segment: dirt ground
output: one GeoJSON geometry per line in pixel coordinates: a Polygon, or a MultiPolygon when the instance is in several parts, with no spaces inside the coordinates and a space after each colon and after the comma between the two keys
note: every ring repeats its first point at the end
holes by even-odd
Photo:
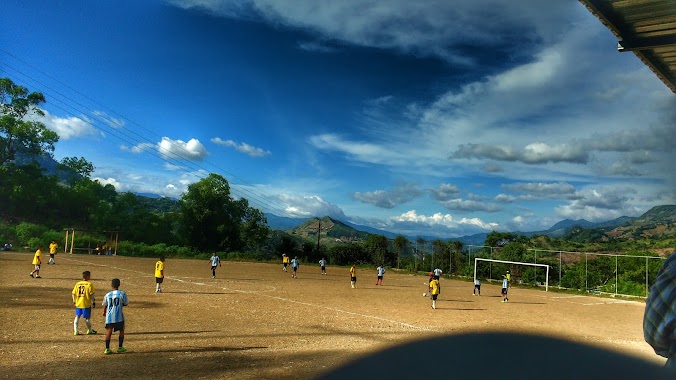
{"type": "MultiPolygon", "coordinates": [[[[383,286],[375,286],[375,269],[358,271],[358,288],[350,289],[348,268],[328,266],[328,275],[322,277],[318,264],[301,264],[297,279],[282,271],[280,264],[225,262],[212,280],[209,261],[167,259],[165,266],[166,277],[163,294],[155,294],[153,272],[155,259],[57,254],[57,265],[42,265],[41,279],[30,278],[32,253],[4,253],[0,254],[0,378],[22,379],[35,378],[66,379],[79,378],[138,379],[251,379],[312,378],[362,356],[405,342],[447,334],[503,331],[538,334],[591,344],[661,364],[661,360],[643,340],[641,327],[645,303],[517,288],[510,289],[510,303],[501,304],[498,285],[482,284],[482,297],[472,296],[472,282],[442,279],[437,311],[432,309],[430,299],[422,296],[427,282],[426,277],[386,272],[383,286]],[[100,334],[72,336],[74,312],[70,292],[84,270],[91,270],[99,306],[112,278],[119,277],[131,303],[125,308],[127,353],[104,356],[103,320],[100,306],[93,311],[93,326],[100,334]]],[[[110,344],[117,347],[117,332],[110,344]]]]}

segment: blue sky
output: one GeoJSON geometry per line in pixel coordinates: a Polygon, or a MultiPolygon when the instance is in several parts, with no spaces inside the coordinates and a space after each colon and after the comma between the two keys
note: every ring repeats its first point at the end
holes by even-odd
{"type": "Polygon", "coordinates": [[[616,52],[616,38],[577,1],[369,1],[176,0],[131,2],[53,2],[8,0],[2,6],[0,44],[0,75],[46,95],[44,124],[60,134],[54,157],[83,156],[95,164],[94,177],[123,191],[146,192],[179,198],[188,185],[213,172],[228,178],[234,195],[248,198],[253,207],[282,216],[306,217],[326,215],[398,233],[453,237],[494,230],[541,230],[565,218],[601,221],[625,215],[637,216],[656,205],[676,203],[675,152],[676,96],[632,54],[616,52]]]}

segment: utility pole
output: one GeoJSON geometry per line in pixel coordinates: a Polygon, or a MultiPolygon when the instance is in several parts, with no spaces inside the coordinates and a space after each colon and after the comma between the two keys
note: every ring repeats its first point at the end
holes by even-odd
{"type": "Polygon", "coordinates": [[[318,219],[318,225],[317,242],[317,253],[320,254],[320,246],[321,228],[321,219],[318,219]]]}

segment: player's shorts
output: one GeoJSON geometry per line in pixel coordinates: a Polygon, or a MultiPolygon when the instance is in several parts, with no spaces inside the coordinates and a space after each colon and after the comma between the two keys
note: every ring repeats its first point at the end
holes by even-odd
{"type": "Polygon", "coordinates": [[[507,295],[508,291],[507,292],[507,288],[502,288],[501,294],[506,295],[507,295]]]}
{"type": "Polygon", "coordinates": [[[37,272],[38,271],[40,270],[40,265],[38,264],[36,264],[34,268],[37,272]]]}
{"type": "Polygon", "coordinates": [[[325,271],[326,266],[325,268],[325,266],[321,266],[321,270],[324,271],[325,271]]]}
{"type": "Polygon", "coordinates": [[[298,267],[297,265],[296,267],[292,267],[293,271],[297,271],[298,267]]]}
{"type": "Polygon", "coordinates": [[[354,277],[351,277],[351,281],[356,282],[356,277],[352,276],[354,277]]]}
{"type": "Polygon", "coordinates": [[[432,300],[437,300],[438,294],[432,294],[432,296],[431,294],[432,300]]]}
{"type": "Polygon", "coordinates": [[[433,278],[436,280],[439,280],[440,277],[436,275],[435,274],[433,278]]]}
{"type": "Polygon", "coordinates": [[[379,279],[377,280],[382,280],[383,278],[384,277],[380,275],[376,277],[379,279]]]}
{"type": "Polygon", "coordinates": [[[216,266],[211,266],[211,269],[212,271],[216,269],[218,267],[216,266]]]}
{"type": "Polygon", "coordinates": [[[110,323],[105,325],[106,330],[107,329],[112,328],[114,332],[119,331],[123,331],[125,328],[125,323],[124,321],[120,321],[122,322],[110,323]]]}
{"type": "Polygon", "coordinates": [[[87,308],[76,308],[75,313],[76,316],[79,317],[84,317],[85,319],[89,319],[91,316],[91,307],[87,308]]]}
{"type": "Polygon", "coordinates": [[[155,280],[156,278],[156,283],[160,284],[163,283],[163,279],[165,278],[160,278],[156,277],[155,280]]]}
{"type": "Polygon", "coordinates": [[[283,267],[284,265],[285,269],[288,265],[288,263],[283,263],[283,267]]]}
{"type": "Polygon", "coordinates": [[[49,257],[53,259],[55,256],[55,254],[51,254],[50,252],[49,256],[51,256],[49,257]]]}
{"type": "Polygon", "coordinates": [[[474,287],[475,289],[480,290],[481,285],[476,285],[475,283],[474,287]]]}

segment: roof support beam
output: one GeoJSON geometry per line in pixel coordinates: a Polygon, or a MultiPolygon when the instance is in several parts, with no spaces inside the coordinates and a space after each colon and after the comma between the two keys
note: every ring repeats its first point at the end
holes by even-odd
{"type": "Polygon", "coordinates": [[[630,40],[622,40],[618,41],[618,51],[620,52],[635,51],[652,49],[660,47],[671,46],[676,46],[676,35],[668,35],[666,36],[662,36],[646,38],[638,38],[630,40]]]}

